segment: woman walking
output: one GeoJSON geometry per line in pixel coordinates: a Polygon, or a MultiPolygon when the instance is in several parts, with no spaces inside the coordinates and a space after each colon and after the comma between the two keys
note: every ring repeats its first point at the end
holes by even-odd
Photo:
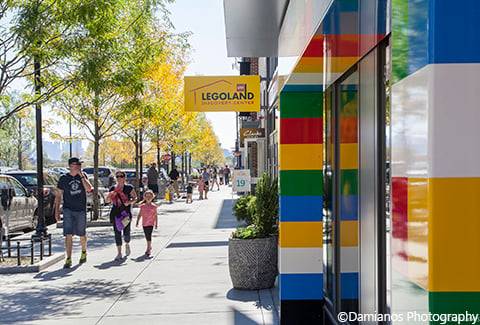
{"type": "Polygon", "coordinates": [[[217,167],[213,167],[212,172],[211,191],[213,191],[214,185],[215,183],[217,186],[217,190],[219,191],[220,189],[219,184],[217,179],[218,177],[217,167]]]}
{"type": "MultiPolygon", "coordinates": [[[[106,203],[113,202],[112,212],[115,211],[114,216],[116,218],[121,217],[115,215],[118,211],[122,212],[123,211],[127,212],[131,221],[132,214],[131,205],[137,201],[137,195],[135,189],[132,185],[126,183],[126,173],[123,171],[116,171],[116,185],[111,187],[106,199],[106,203]]],[[[130,245],[129,246],[130,238],[131,222],[123,224],[127,222],[116,222],[119,220],[114,220],[113,225],[115,236],[115,240],[117,248],[117,255],[114,259],[118,261],[122,259],[122,230],[125,243],[125,255],[129,256],[131,252],[130,245]]]]}

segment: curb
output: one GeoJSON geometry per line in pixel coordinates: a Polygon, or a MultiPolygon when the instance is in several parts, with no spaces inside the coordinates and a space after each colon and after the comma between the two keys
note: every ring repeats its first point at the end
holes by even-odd
{"type": "Polygon", "coordinates": [[[64,253],[56,253],[52,255],[33,265],[15,266],[0,267],[0,274],[26,273],[34,273],[39,272],[56,263],[64,259],[65,255],[64,253]]]}

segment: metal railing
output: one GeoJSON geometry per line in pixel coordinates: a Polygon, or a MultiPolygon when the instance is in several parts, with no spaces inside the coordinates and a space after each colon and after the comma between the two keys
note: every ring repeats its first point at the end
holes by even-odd
{"type": "Polygon", "coordinates": [[[39,237],[27,238],[13,238],[9,235],[6,239],[6,248],[1,247],[0,250],[2,253],[2,258],[4,248],[7,252],[7,257],[17,257],[17,265],[20,266],[22,257],[30,257],[30,264],[34,265],[35,252],[35,248],[39,246],[39,250],[38,255],[41,261],[46,256],[52,256],[52,243],[51,234],[47,234],[39,237]],[[48,241],[48,255],[45,254],[45,241],[48,241]],[[26,251],[28,249],[30,254],[22,255],[22,252],[26,251]],[[27,244],[21,245],[22,242],[30,242],[27,244]],[[12,251],[16,252],[16,256],[13,256],[12,251]],[[16,242],[16,245],[12,245],[12,242],[16,242]],[[40,245],[35,245],[38,243],[40,245]]]}

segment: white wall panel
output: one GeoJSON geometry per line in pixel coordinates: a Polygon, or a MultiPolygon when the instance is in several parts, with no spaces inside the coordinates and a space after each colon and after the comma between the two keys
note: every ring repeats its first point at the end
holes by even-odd
{"type": "Polygon", "coordinates": [[[428,159],[429,167],[429,177],[480,177],[480,64],[437,64],[430,67],[431,83],[429,109],[429,155],[428,159]]]}
{"type": "Polygon", "coordinates": [[[279,248],[280,273],[284,274],[293,273],[323,273],[323,247],[315,247],[313,248],[279,248]]]}
{"type": "Polygon", "coordinates": [[[429,80],[431,73],[431,66],[427,66],[393,85],[392,90],[392,110],[391,114],[392,136],[392,164],[391,169],[393,177],[427,177],[428,158],[428,104],[429,80]]]}

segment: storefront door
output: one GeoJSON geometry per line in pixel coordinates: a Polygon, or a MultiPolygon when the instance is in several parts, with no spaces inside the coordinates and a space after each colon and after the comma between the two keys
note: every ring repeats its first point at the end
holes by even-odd
{"type": "MultiPolygon", "coordinates": [[[[386,313],[386,280],[387,276],[386,269],[385,191],[388,181],[386,174],[386,138],[385,61],[386,45],[381,44],[367,55],[324,92],[324,225],[323,230],[325,323],[335,324],[339,323],[339,314],[343,312],[349,315],[380,313],[386,313]]],[[[355,320],[346,319],[349,324],[357,324],[355,320]]]]}

